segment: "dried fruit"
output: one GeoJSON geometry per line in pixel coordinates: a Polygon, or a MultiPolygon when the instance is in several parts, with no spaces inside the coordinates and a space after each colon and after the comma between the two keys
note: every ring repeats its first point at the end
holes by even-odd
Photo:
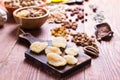
{"type": "Polygon", "coordinates": [[[68,55],[70,55],[77,56],[79,52],[79,50],[75,48],[72,47],[70,48],[65,49],[65,53],[68,55]]]}
{"type": "Polygon", "coordinates": [[[45,49],[48,45],[48,43],[46,42],[35,42],[31,44],[30,49],[32,51],[39,54],[39,53],[45,49]]]}
{"type": "Polygon", "coordinates": [[[45,52],[46,54],[51,53],[55,53],[61,55],[59,54],[63,54],[62,53],[59,48],[51,46],[48,46],[45,50],[45,52]]]}
{"type": "Polygon", "coordinates": [[[65,26],[62,26],[58,27],[51,29],[51,34],[56,37],[64,37],[67,41],[68,39],[68,35],[72,33],[71,32],[70,30],[67,30],[65,26]]]}
{"type": "Polygon", "coordinates": [[[107,23],[103,23],[96,25],[96,30],[95,34],[98,41],[104,40],[102,41],[107,41],[111,40],[111,39],[113,36],[113,31],[111,29],[109,24],[107,23]]]}
{"type": "Polygon", "coordinates": [[[64,59],[68,62],[66,63],[72,65],[77,64],[78,60],[77,58],[76,58],[72,55],[66,55],[65,54],[64,59]]]}
{"type": "Polygon", "coordinates": [[[52,39],[52,45],[59,48],[62,47],[60,48],[65,48],[67,44],[67,42],[65,38],[61,37],[56,37],[52,39]]]}
{"type": "Polygon", "coordinates": [[[65,66],[67,62],[66,61],[63,57],[57,54],[53,53],[48,53],[47,55],[48,63],[54,66],[55,67],[65,66]]]}

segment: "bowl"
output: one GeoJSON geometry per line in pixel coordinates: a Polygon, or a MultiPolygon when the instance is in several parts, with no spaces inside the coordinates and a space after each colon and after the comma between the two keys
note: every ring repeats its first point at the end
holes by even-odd
{"type": "MultiPolygon", "coordinates": [[[[13,11],[19,8],[23,7],[27,7],[30,6],[28,7],[33,6],[42,7],[46,5],[43,1],[40,1],[40,4],[37,4],[37,3],[33,5],[22,5],[22,3],[19,3],[18,5],[18,3],[13,6],[13,4],[9,5],[11,2],[11,1],[14,2],[11,0],[12,1],[7,0],[6,1],[2,1],[2,3],[7,10],[10,14],[13,14],[13,11]]],[[[24,1],[25,0],[23,0],[23,1],[24,1]]]]}
{"type": "Polygon", "coordinates": [[[12,14],[14,10],[18,9],[19,7],[18,6],[14,7],[11,7],[9,6],[5,3],[4,2],[4,6],[10,14],[12,14]]]}
{"type": "Polygon", "coordinates": [[[44,24],[47,19],[49,14],[48,10],[47,10],[43,7],[24,7],[20,8],[14,11],[13,14],[14,18],[16,22],[16,23],[21,24],[21,28],[28,29],[33,29],[38,28],[44,24]],[[33,13],[28,14],[31,16],[30,17],[26,16],[28,17],[23,16],[26,15],[26,12],[29,10],[36,10],[37,13],[37,10],[43,11],[44,14],[40,15],[42,16],[31,15],[33,13]],[[26,11],[25,14],[23,14],[22,11],[26,11]],[[21,17],[20,13],[22,13],[22,17],[21,17]]]}

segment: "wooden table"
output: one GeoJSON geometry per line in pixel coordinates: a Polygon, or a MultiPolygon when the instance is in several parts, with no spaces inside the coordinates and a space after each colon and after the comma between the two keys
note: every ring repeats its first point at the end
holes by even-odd
{"type": "MultiPolygon", "coordinates": [[[[89,2],[87,3],[85,3],[85,12],[91,13],[89,12],[91,12],[88,7],[89,4],[94,4],[98,6],[99,8],[99,10],[103,10],[106,18],[106,22],[108,22],[111,26],[111,27],[114,32],[114,36],[110,42],[107,42],[97,43],[99,47],[100,54],[98,58],[92,59],[91,65],[85,67],[71,75],[63,79],[64,80],[120,80],[120,40],[120,34],[119,36],[120,26],[120,10],[119,8],[120,0],[89,0],[89,2]]],[[[28,48],[22,43],[17,40],[17,26],[14,21],[12,17],[8,14],[9,15],[8,18],[9,18],[7,22],[2,29],[1,27],[0,30],[0,80],[57,80],[60,78],[55,77],[52,75],[47,73],[36,65],[29,61],[25,60],[24,53],[28,48]]],[[[40,30],[36,30],[30,31],[35,37],[40,38],[45,40],[50,39],[50,33],[48,24],[46,24],[42,26],[40,30]]],[[[91,15],[87,17],[88,20],[85,24],[84,28],[84,32],[85,32],[89,35],[94,34],[94,30],[95,22],[91,19],[91,15]]],[[[1,5],[0,8],[3,8],[1,5]]]]}

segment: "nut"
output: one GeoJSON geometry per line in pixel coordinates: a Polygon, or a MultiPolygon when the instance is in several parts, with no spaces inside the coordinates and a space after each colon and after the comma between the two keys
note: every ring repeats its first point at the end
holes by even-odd
{"type": "Polygon", "coordinates": [[[95,48],[91,46],[87,46],[82,49],[84,50],[86,54],[91,55],[96,57],[100,54],[99,53],[98,49],[95,48]]]}
{"type": "Polygon", "coordinates": [[[83,33],[75,33],[77,34],[72,34],[73,38],[72,36],[72,42],[73,42],[78,46],[83,46],[81,47],[88,46],[92,46],[96,48],[98,48],[96,44],[95,45],[95,41],[93,37],[94,36],[88,37],[87,34],[83,33]]]}
{"type": "Polygon", "coordinates": [[[77,28],[77,23],[75,22],[69,21],[67,21],[65,22],[61,25],[67,27],[65,28],[76,30],[77,28]]]}

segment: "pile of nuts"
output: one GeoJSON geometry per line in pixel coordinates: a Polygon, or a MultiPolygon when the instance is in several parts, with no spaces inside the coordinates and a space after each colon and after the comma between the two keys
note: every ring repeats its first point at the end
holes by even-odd
{"type": "Polygon", "coordinates": [[[72,37],[72,42],[73,42],[78,46],[83,46],[81,47],[88,46],[92,46],[96,48],[97,49],[98,48],[96,44],[95,43],[94,36],[91,36],[90,39],[86,33],[78,33],[76,34],[72,34],[73,38],[72,37]]]}
{"type": "Polygon", "coordinates": [[[74,20],[79,21],[79,20],[83,21],[84,19],[84,9],[77,7],[73,8],[75,9],[69,9],[69,8],[65,10],[72,13],[69,15],[72,17],[75,15],[77,15],[77,18],[74,20]]]}
{"type": "Polygon", "coordinates": [[[21,17],[28,17],[26,18],[34,17],[38,17],[42,16],[46,14],[47,13],[40,8],[38,9],[33,8],[29,8],[29,9],[22,10],[17,13],[18,16],[21,17]]]}
{"type": "Polygon", "coordinates": [[[76,30],[77,29],[77,25],[79,25],[75,22],[67,21],[65,22],[61,25],[67,27],[65,28],[76,30]]]}
{"type": "Polygon", "coordinates": [[[52,13],[49,15],[48,22],[51,23],[61,23],[65,22],[66,18],[66,14],[61,12],[62,13],[52,13]]]}
{"type": "Polygon", "coordinates": [[[7,0],[4,2],[6,6],[7,5],[9,7],[19,7],[32,6],[39,6],[44,3],[42,0],[7,0]]]}
{"type": "Polygon", "coordinates": [[[69,6],[64,4],[59,4],[57,5],[52,5],[46,6],[47,10],[49,10],[50,13],[49,14],[48,22],[51,23],[61,23],[65,21],[66,19],[66,14],[65,9],[69,6]]]}
{"type": "Polygon", "coordinates": [[[51,29],[51,33],[53,36],[58,37],[62,36],[63,37],[67,40],[68,40],[68,35],[70,34],[70,30],[67,30],[65,26],[61,26],[59,27],[58,27],[51,29]]]}
{"type": "Polygon", "coordinates": [[[21,2],[21,6],[24,6],[22,7],[27,6],[32,6],[36,5],[40,6],[38,5],[43,4],[42,0],[24,0],[21,2]]]}

